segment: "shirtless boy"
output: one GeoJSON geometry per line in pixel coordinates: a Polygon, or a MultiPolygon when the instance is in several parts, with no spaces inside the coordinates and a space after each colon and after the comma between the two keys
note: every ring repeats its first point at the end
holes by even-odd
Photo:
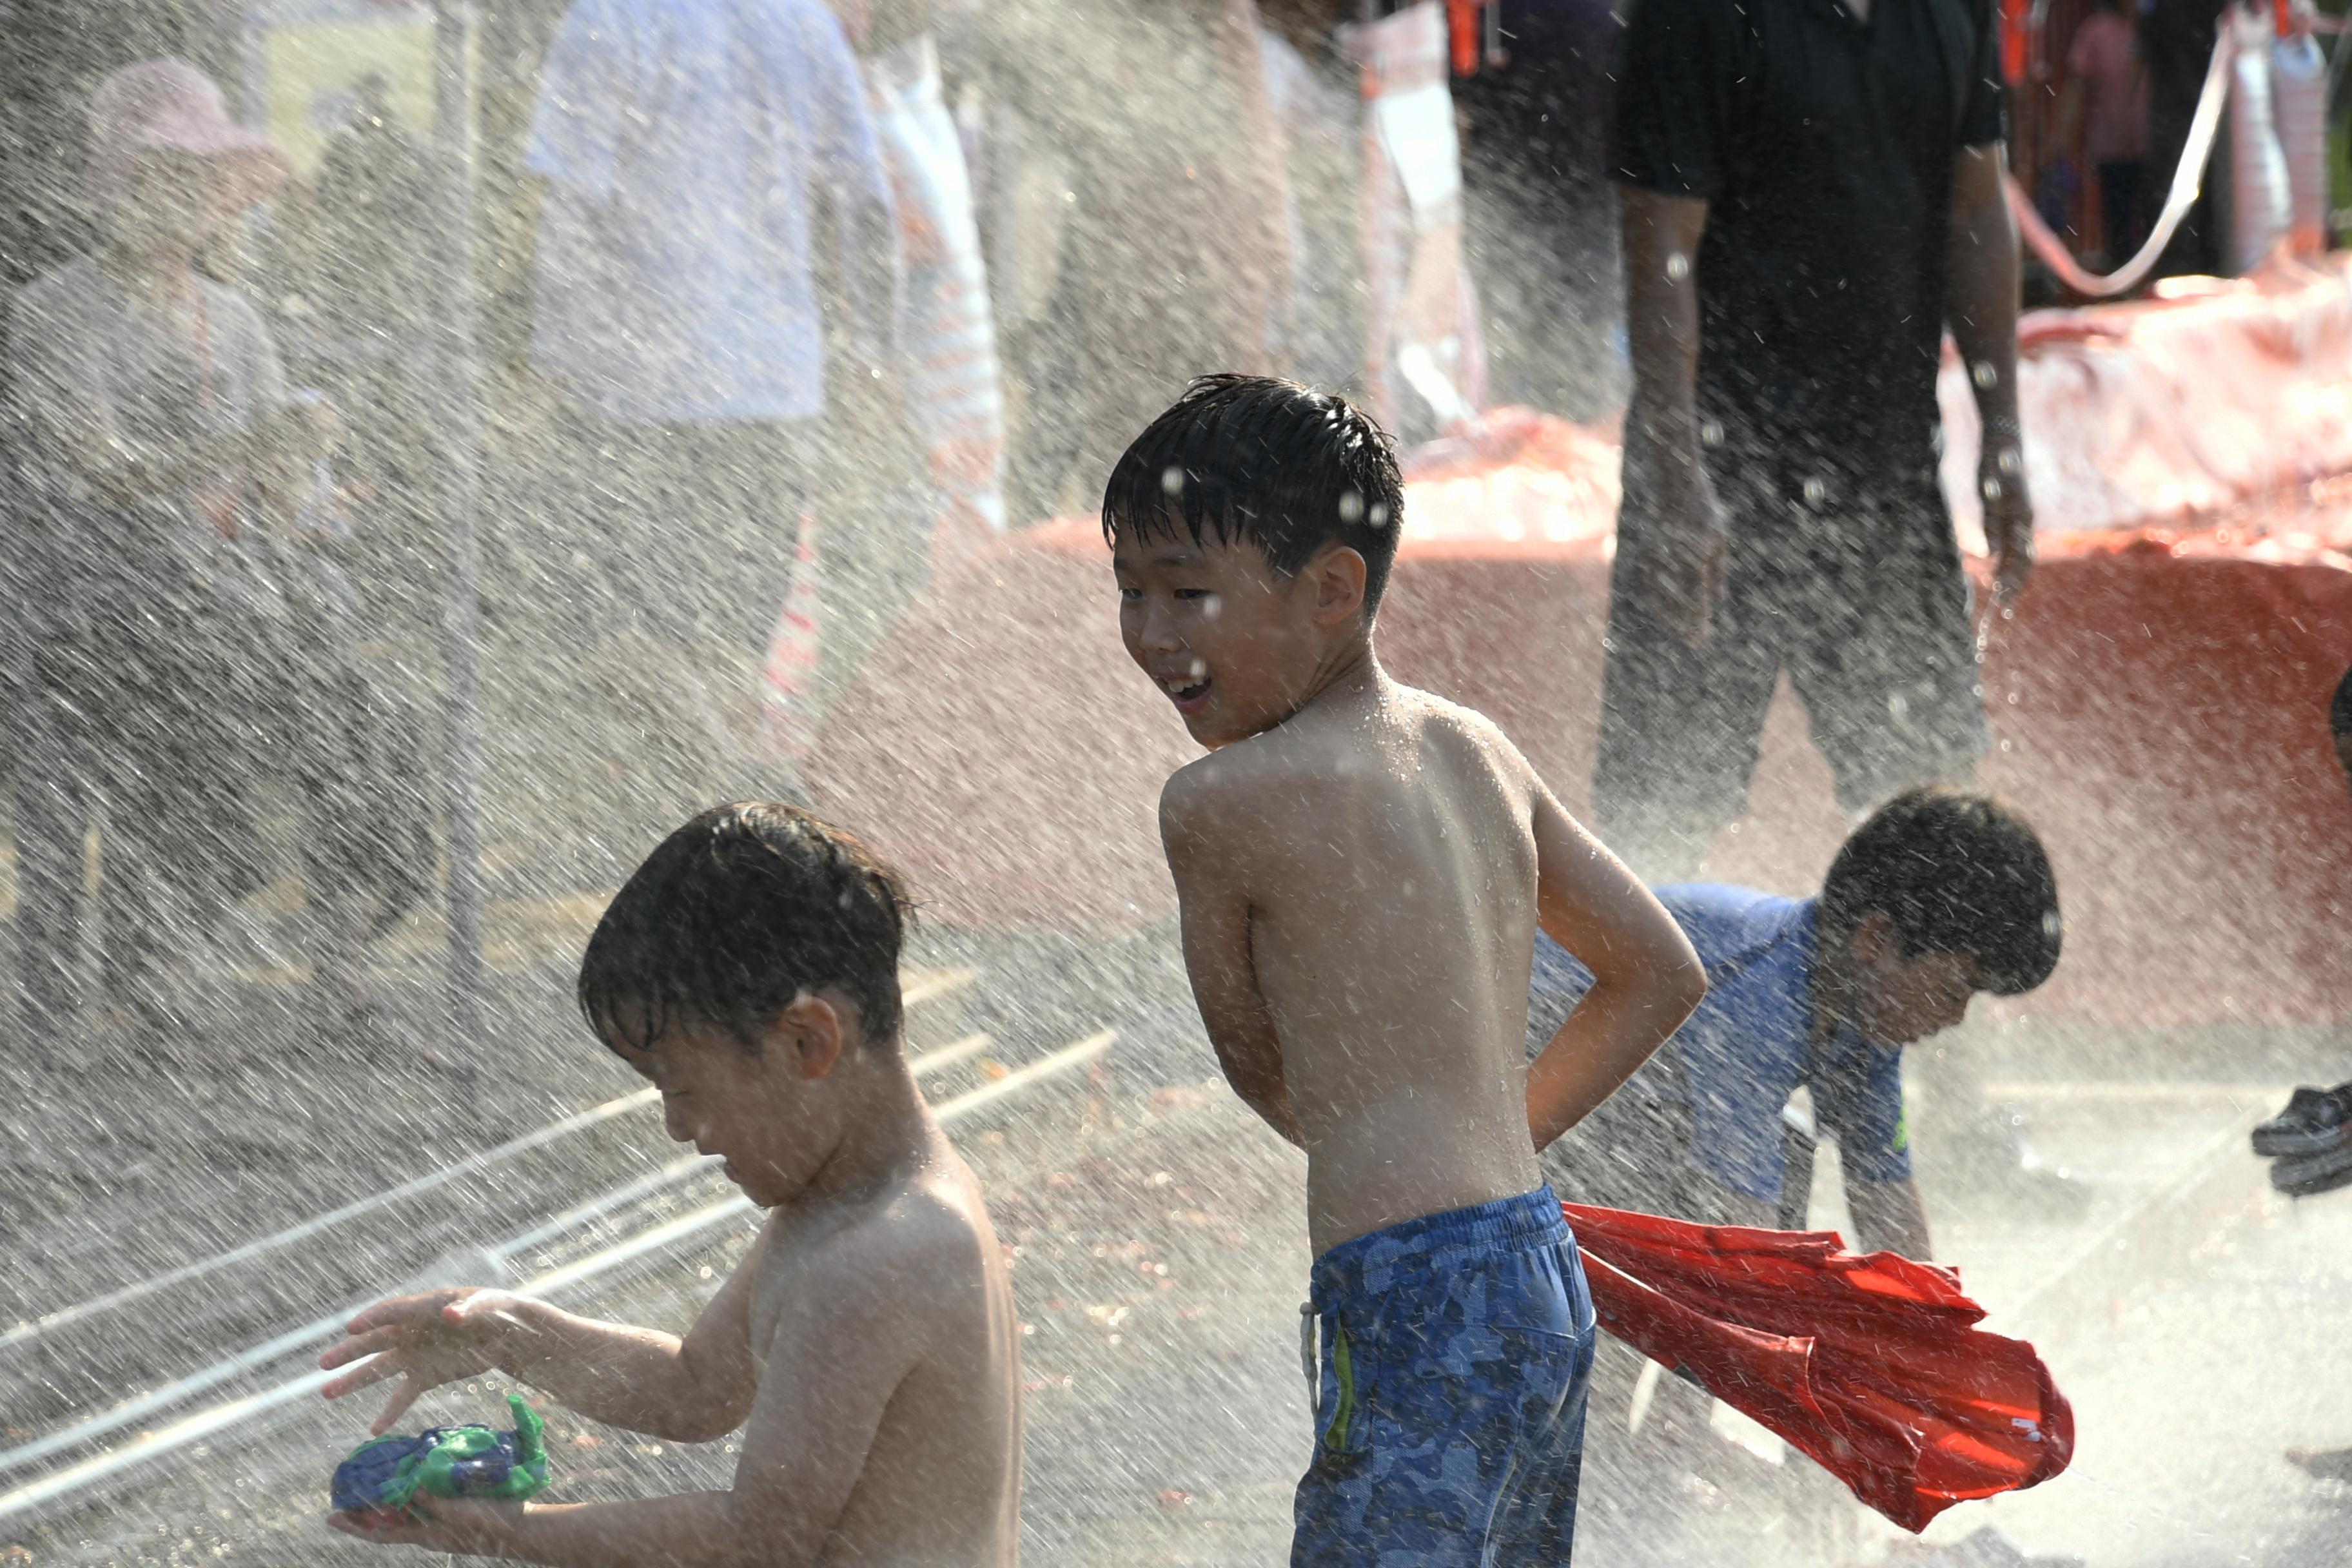
{"type": "Polygon", "coordinates": [[[1175,773],[1161,796],[1161,830],[1181,900],[1185,961],[1205,1026],[1230,1084],[1276,1131],[1307,1152],[1309,1238],[1317,1255],[1307,1313],[1321,1340],[1314,1459],[1297,1493],[1293,1564],[1561,1564],[1572,1536],[1593,1315],[1570,1234],[1538,1171],[1535,1152],[1590,1111],[1666,1038],[1704,994],[1693,950],[1655,900],[1570,817],[1492,721],[1388,679],[1373,652],[1374,616],[1399,538],[1403,492],[1388,437],[1346,401],[1278,380],[1216,375],[1200,381],[1129,447],[1112,474],[1104,504],[1128,649],[1212,753],[1175,773]],[[1532,1065],[1521,1047],[1534,937],[1539,925],[1592,967],[1599,980],[1532,1065]]]}
{"type": "Polygon", "coordinates": [[[920,1098],[901,1049],[898,964],[907,903],[899,879],[854,838],[787,805],[737,804],[705,812],[667,838],[618,893],[589,943],[578,986],[583,1011],[602,1040],[660,1089],[669,1136],[725,1158],[727,1175],[769,1214],[757,1240],[685,1337],[573,1316],[541,1301],[495,1289],[446,1289],[387,1300],[359,1313],[322,1366],[359,1365],[324,1388],[330,1399],[400,1377],[373,1429],[381,1435],[432,1387],[500,1370],[593,1419],[682,1443],[743,1432],[731,1489],[602,1505],[416,1500],[422,1519],[378,1531],[331,1515],[336,1528],[365,1539],[576,1568],[847,1563],[991,1567],[1015,1562],[1021,1442],[1016,1322],[1005,1268],[976,1183],[920,1098]]]}

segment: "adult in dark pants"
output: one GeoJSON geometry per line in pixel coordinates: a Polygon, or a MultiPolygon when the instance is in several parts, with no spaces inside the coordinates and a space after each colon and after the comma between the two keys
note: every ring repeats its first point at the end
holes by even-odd
{"type": "MultiPolygon", "coordinates": [[[[541,181],[531,363],[568,393],[590,516],[576,542],[612,597],[602,630],[669,686],[716,784],[740,791],[753,783],[730,722],[786,596],[803,510],[831,522],[826,548],[837,580],[866,576],[856,552],[877,522],[841,491],[868,468],[912,473],[898,387],[901,264],[894,203],[855,56],[824,0],[572,0],[543,61],[525,164],[541,181]],[[715,697],[703,675],[723,671],[731,686],[715,697]]],[[[893,521],[919,546],[921,529],[904,515],[893,521]]]]}
{"type": "Polygon", "coordinates": [[[2073,148],[2076,131],[2082,132],[2084,160],[2096,174],[2105,253],[2111,267],[2120,267],[2137,251],[2152,216],[2147,166],[2150,81],[2135,20],[2121,0],[2095,0],[2094,11],[2078,25],[2065,56],[2068,79],[2061,99],[2060,148],[2073,148]]]}
{"type": "Polygon", "coordinates": [[[1717,830],[1743,808],[1762,721],[1779,675],[1788,672],[1850,816],[1913,783],[1966,777],[1985,744],[1969,587],[1938,481],[1937,366],[1946,323],[1972,369],[1987,434],[1980,470],[1988,532],[2005,599],[2021,589],[2032,563],[2032,517],[2022,479],[2014,372],[2019,252],[2000,185],[2002,110],[1994,17],[1986,1],[1643,0],[1629,19],[1619,62],[1616,142],[1633,371],[1594,796],[1601,834],[1654,882],[1690,875],[1717,830]]]}

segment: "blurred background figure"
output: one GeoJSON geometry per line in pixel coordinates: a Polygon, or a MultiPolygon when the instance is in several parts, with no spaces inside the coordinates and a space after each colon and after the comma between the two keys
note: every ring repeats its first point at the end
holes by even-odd
{"type": "Polygon", "coordinates": [[[1528,405],[1580,422],[1601,419],[1623,407],[1626,387],[1615,198],[1607,166],[1612,63],[1620,25],[1607,0],[1492,0],[1484,12],[1486,28],[1475,71],[1453,86],[1465,124],[1463,155],[1468,209],[1468,245],[1485,322],[1490,395],[1499,403],[1528,405]]]}
{"type": "Polygon", "coordinates": [[[12,442],[28,506],[14,563],[28,623],[16,787],[19,966],[28,1029],[67,1029],[78,1013],[87,949],[94,948],[110,1023],[149,1047],[202,1025],[205,961],[230,905],[268,879],[268,853],[256,828],[257,788],[272,780],[290,785],[312,818],[301,835],[312,929],[314,999],[331,1018],[364,1008],[361,943],[369,917],[363,868],[320,820],[334,816],[337,742],[337,607],[305,522],[337,426],[322,401],[290,398],[270,331],[250,301],[223,279],[233,221],[284,179],[285,158],[268,141],[231,122],[215,85],[185,61],[160,58],[117,70],[92,94],[86,195],[100,235],[96,254],[56,268],[22,289],[12,305],[12,442]],[[100,820],[96,910],[82,909],[92,818],[100,820]]]}
{"type": "Polygon", "coordinates": [[[845,31],[864,63],[870,107],[895,195],[906,277],[900,334],[908,416],[924,452],[936,510],[928,552],[933,571],[951,565],[1006,531],[1003,489],[1004,401],[993,319],[963,145],[945,100],[931,0],[834,0],[845,31]]]}
{"type": "MultiPolygon", "coordinates": [[[[746,795],[771,774],[743,749],[751,665],[775,629],[803,515],[827,512],[832,594],[859,609],[866,499],[893,490],[905,468],[898,385],[899,239],[889,180],[855,58],[835,16],[819,0],[575,0],[559,26],[543,63],[525,163],[541,180],[530,362],[562,387],[590,511],[575,536],[600,595],[594,631],[664,692],[683,729],[673,743],[700,760],[698,797],[746,795]]],[[[867,642],[854,616],[831,616],[839,647],[867,642]]]]}
{"type": "MultiPolygon", "coordinates": [[[[394,629],[422,640],[436,635],[438,618],[436,525],[429,416],[436,402],[421,348],[431,340],[436,287],[431,249],[436,231],[436,184],[425,148],[394,108],[389,79],[378,71],[361,79],[343,122],[328,137],[310,195],[308,242],[287,280],[296,288],[285,348],[291,358],[305,345],[315,363],[310,371],[345,413],[351,432],[339,456],[338,478],[368,513],[372,523],[353,545],[370,629],[394,629]]],[[[281,209],[272,233],[281,245],[297,240],[301,226],[281,209]]]]}
{"type": "MultiPolygon", "coordinates": [[[[2228,0],[2147,0],[2138,20],[2138,34],[2147,80],[2147,139],[2143,166],[2153,171],[2156,186],[2150,190],[2150,221],[2182,157],[2228,0]]],[[[2223,216],[2230,211],[2231,153],[2229,117],[2225,114],[2207,164],[2200,195],[2166,247],[2155,269],[2158,277],[2220,273],[2225,265],[2223,216]]]]}
{"type": "Polygon", "coordinates": [[[2147,185],[2150,80],[2134,20],[2120,0],[2098,0],[2095,9],[2077,26],[2066,56],[2067,77],[2056,145],[2071,150],[2080,131],[2083,160],[2095,174],[2107,267],[2119,266],[2137,251],[2162,195],[2147,185]]]}
{"type": "Polygon", "coordinates": [[[1013,418],[1008,503],[1014,517],[1039,519],[1094,509],[1103,476],[1139,428],[1195,375],[1219,370],[1265,372],[1273,363],[1267,336],[1288,271],[1284,236],[1286,168],[1265,94],[1258,11],[1252,0],[992,0],[971,17],[961,69],[987,103],[980,159],[984,226],[1013,418]]]}
{"type": "Polygon", "coordinates": [[[1361,160],[1359,144],[1360,111],[1353,68],[1338,46],[1339,18],[1351,9],[1346,0],[1262,0],[1261,68],[1268,109],[1283,157],[1283,238],[1288,263],[1286,288],[1274,303],[1267,347],[1281,373],[1315,386],[1355,394],[1364,371],[1363,269],[1358,210],[1361,160]]]}
{"type": "Polygon", "coordinates": [[[1486,405],[1486,360],[1477,298],[1465,262],[1463,162],[1451,73],[1467,64],[1456,52],[1450,7],[1437,0],[1373,0],[1339,34],[1341,48],[1357,68],[1364,107],[1359,139],[1362,173],[1358,203],[1365,280],[1365,383],[1369,405],[1381,423],[1404,442],[1417,441],[1456,428],[1486,405]]]}

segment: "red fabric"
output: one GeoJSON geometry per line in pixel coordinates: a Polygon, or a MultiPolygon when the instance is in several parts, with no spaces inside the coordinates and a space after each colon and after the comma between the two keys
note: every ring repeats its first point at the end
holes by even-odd
{"type": "Polygon", "coordinates": [[[1465,77],[1475,74],[1479,67],[1478,30],[1483,0],[1446,0],[1450,63],[1454,75],[1465,77]]]}
{"type": "Polygon", "coordinates": [[[1859,1256],[1843,1250],[1837,1235],[1706,1226],[1650,1215],[1563,1204],[1578,1241],[1601,1326],[1668,1368],[1688,1368],[1714,1394],[1766,1426],[1839,1477],[1864,1504],[1915,1532],[1956,1502],[2032,1487],[2063,1471],[2073,1454],[2073,1412],[2031,1345],[1976,1329],[1985,1311],[1962,1292],[1957,1274],[1887,1253],[1859,1256]]]}

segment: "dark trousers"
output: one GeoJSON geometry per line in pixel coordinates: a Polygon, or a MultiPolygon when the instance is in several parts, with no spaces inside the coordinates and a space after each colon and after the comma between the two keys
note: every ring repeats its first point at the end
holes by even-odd
{"type": "Polygon", "coordinates": [[[257,888],[266,874],[244,787],[249,753],[231,691],[238,672],[184,636],[167,637],[158,628],[138,635],[49,638],[32,649],[19,693],[14,824],[17,853],[17,959],[28,1037],[69,1026],[82,999],[81,971],[94,920],[103,993],[110,999],[150,1014],[175,1012],[169,972],[213,931],[232,901],[257,888]],[[101,819],[100,879],[94,898],[85,903],[86,840],[91,824],[101,819]]]}
{"type": "Polygon", "coordinates": [[[1654,582],[1670,535],[1644,518],[1640,497],[1630,489],[1621,511],[1604,657],[1603,700],[1592,795],[1601,836],[1654,883],[1691,875],[1717,833],[1744,810],[1764,720],[1780,674],[1788,674],[1847,815],[1858,816],[1892,792],[1916,784],[1966,777],[1987,745],[1973,629],[1972,595],[1930,459],[1866,486],[1825,471],[1804,475],[1769,458],[1717,471],[1731,532],[1724,595],[1706,644],[1693,649],[1657,616],[1654,582]]]}
{"type": "Polygon", "coordinates": [[[2112,265],[2119,265],[2137,252],[2147,234],[2148,215],[2144,209],[2146,164],[2139,160],[2122,162],[2101,162],[2096,168],[2106,252],[2112,265]]]}
{"type": "Polygon", "coordinates": [[[877,438],[841,427],[841,415],[825,421],[622,425],[583,416],[578,426],[590,501],[583,542],[608,607],[605,630],[630,629],[679,647],[763,651],[772,637],[790,586],[803,515],[814,516],[819,531],[823,707],[831,705],[919,587],[929,547],[929,499],[917,493],[892,464],[871,459],[877,438]]]}

